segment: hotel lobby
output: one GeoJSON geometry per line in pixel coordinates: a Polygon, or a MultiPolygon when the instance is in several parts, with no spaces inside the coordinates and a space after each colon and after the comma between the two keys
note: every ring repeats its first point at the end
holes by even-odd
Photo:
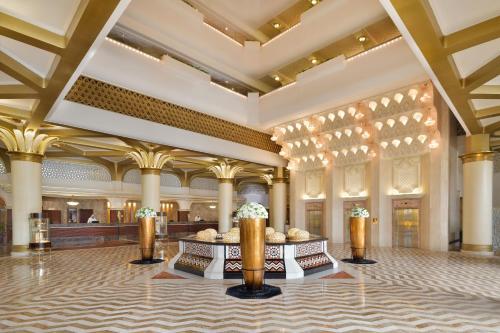
{"type": "Polygon", "coordinates": [[[500,332],[500,0],[0,0],[0,298],[0,332],[500,332]]]}

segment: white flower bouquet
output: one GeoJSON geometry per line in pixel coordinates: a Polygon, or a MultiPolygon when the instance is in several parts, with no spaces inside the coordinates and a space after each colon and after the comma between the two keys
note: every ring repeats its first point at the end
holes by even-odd
{"type": "Polygon", "coordinates": [[[264,219],[268,218],[268,213],[264,206],[260,204],[252,202],[243,205],[238,209],[236,217],[239,219],[248,218],[256,219],[260,219],[260,218],[264,219]]]}
{"type": "Polygon", "coordinates": [[[369,213],[368,210],[362,207],[356,206],[354,206],[351,210],[351,217],[358,217],[367,218],[369,217],[369,213]]]}
{"type": "Polygon", "coordinates": [[[147,207],[143,207],[136,211],[135,217],[138,218],[156,217],[156,212],[154,209],[147,207]]]}

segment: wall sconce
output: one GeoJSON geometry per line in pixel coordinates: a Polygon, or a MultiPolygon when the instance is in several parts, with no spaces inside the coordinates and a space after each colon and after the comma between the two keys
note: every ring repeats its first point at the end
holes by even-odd
{"type": "Polygon", "coordinates": [[[372,224],[374,224],[374,225],[379,223],[379,221],[377,217],[373,217],[375,218],[372,218],[372,224]]]}

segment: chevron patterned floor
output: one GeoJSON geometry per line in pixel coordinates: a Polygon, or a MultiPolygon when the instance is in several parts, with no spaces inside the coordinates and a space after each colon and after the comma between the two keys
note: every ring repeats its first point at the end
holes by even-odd
{"type": "MultiPolygon", "coordinates": [[[[176,253],[176,243],[163,245],[163,252],[167,261],[161,264],[146,266],[127,264],[138,255],[137,246],[53,251],[51,258],[39,263],[37,258],[0,257],[0,332],[333,332],[500,332],[500,258],[479,258],[465,256],[459,253],[438,253],[412,249],[377,248],[368,252],[369,257],[378,261],[377,265],[357,266],[342,263],[340,268],[355,279],[324,279],[314,276],[298,281],[271,280],[267,282],[281,287],[284,294],[269,300],[239,300],[225,295],[225,289],[239,281],[208,281],[201,278],[167,269],[167,262],[176,253]],[[157,273],[167,272],[183,276],[188,279],[152,279],[157,273]]],[[[339,259],[349,256],[349,249],[342,246],[330,246],[332,255],[339,259]]]]}

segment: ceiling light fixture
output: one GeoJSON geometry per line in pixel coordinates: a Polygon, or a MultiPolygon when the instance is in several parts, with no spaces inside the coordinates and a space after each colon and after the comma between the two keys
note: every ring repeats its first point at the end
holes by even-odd
{"type": "Polygon", "coordinates": [[[318,0],[310,0],[310,2],[313,6],[317,4],[318,4],[318,0]]]}
{"type": "Polygon", "coordinates": [[[311,61],[312,64],[315,65],[318,63],[318,59],[316,58],[312,58],[311,61]]]}
{"type": "Polygon", "coordinates": [[[71,198],[72,199],[66,202],[68,206],[72,206],[73,207],[79,205],[79,202],[74,200],[74,199],[73,195],[71,198]]]}
{"type": "Polygon", "coordinates": [[[279,81],[282,79],[277,75],[275,75],[274,78],[275,81],[279,81]]]}
{"type": "Polygon", "coordinates": [[[279,29],[281,27],[280,23],[276,22],[274,24],[273,22],[273,26],[275,29],[279,29]]]}
{"type": "Polygon", "coordinates": [[[358,41],[361,43],[367,42],[366,41],[367,39],[368,38],[363,35],[362,35],[358,37],[358,41]]]}

